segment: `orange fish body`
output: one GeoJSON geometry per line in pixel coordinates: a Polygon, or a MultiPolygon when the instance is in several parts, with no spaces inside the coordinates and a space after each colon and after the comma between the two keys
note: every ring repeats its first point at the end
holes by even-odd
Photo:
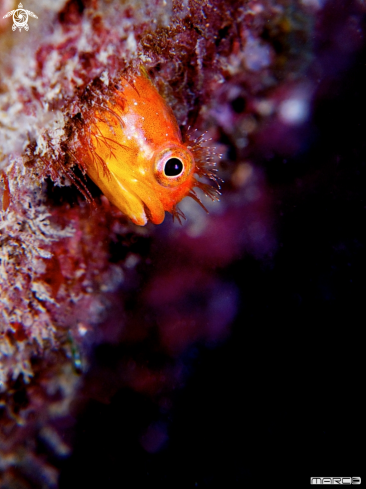
{"type": "Polygon", "coordinates": [[[89,151],[83,154],[83,165],[87,173],[108,199],[134,222],[139,225],[145,225],[149,220],[158,225],[164,220],[165,210],[174,213],[176,204],[189,194],[197,183],[194,175],[197,170],[192,152],[183,142],[175,117],[146,74],[143,69],[131,82],[121,79],[122,88],[109,104],[109,110],[98,110],[89,129],[89,151]]]}

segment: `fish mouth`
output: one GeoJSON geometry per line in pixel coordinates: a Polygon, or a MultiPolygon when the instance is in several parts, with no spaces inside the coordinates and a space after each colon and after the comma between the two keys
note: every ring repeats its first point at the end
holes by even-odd
{"type": "Polygon", "coordinates": [[[111,201],[115,205],[136,224],[142,226],[146,225],[149,220],[155,224],[159,224],[164,221],[165,211],[161,202],[156,194],[152,185],[147,181],[143,181],[133,178],[123,178],[111,171],[109,184],[113,183],[113,194],[109,197],[106,195],[111,201]]]}
{"type": "Polygon", "coordinates": [[[149,220],[155,224],[159,224],[164,221],[165,213],[163,205],[154,187],[154,183],[149,175],[140,175],[127,166],[108,165],[109,167],[107,173],[91,164],[88,168],[88,175],[101,190],[108,199],[114,205],[133,222],[138,225],[142,226],[146,225],[149,220]]]}

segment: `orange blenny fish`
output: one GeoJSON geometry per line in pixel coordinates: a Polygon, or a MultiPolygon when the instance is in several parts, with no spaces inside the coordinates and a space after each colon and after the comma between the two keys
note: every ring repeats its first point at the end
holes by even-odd
{"type": "Polygon", "coordinates": [[[218,200],[219,187],[212,159],[215,151],[202,144],[206,141],[203,137],[183,142],[180,130],[172,111],[153,85],[144,68],[140,68],[134,75],[119,79],[118,86],[106,102],[92,102],[83,117],[83,123],[78,126],[76,143],[72,156],[108,199],[137,225],[145,225],[149,220],[155,224],[160,224],[164,219],[166,210],[179,219],[185,215],[175,206],[186,196],[190,196],[203,206],[193,188],[198,186],[213,200],[218,200]],[[208,178],[216,183],[216,188],[199,181],[195,176],[208,178]]]}

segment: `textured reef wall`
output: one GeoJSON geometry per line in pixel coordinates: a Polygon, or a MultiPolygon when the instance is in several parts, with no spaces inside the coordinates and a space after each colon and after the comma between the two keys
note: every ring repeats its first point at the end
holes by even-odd
{"type": "MultiPolygon", "coordinates": [[[[59,0],[55,2],[30,2],[25,5],[39,17],[29,19],[29,31],[11,31],[11,18],[2,17],[17,6],[11,1],[0,2],[0,202],[0,488],[83,487],[83,477],[71,475],[85,469],[81,458],[72,459],[78,423],[83,426],[83,412],[96,415],[95,440],[104,440],[99,431],[114,429],[107,421],[109,403],[121,409],[120,417],[132,416],[132,425],[138,425],[133,443],[138,443],[144,469],[148,473],[146,457],[164,450],[169,440],[169,421],[177,394],[184,387],[201,348],[210,348],[228,339],[235,318],[241,317],[243,297],[235,267],[245,257],[268,268],[281,248],[279,209],[282,196],[295,195],[297,185],[322,181],[313,166],[300,182],[282,169],[292,157],[298,158],[298,167],[317,135],[312,112],[337,77],[342,77],[363,45],[363,2],[329,2],[318,0],[159,1],[152,2],[59,0]],[[108,98],[119,75],[137,67],[142,63],[173,111],[183,134],[207,134],[207,146],[215,146],[222,155],[218,174],[223,180],[221,202],[203,201],[209,214],[188,198],[179,205],[188,219],[180,225],[167,217],[161,226],[136,227],[112,206],[72,159],[72,136],[78,116],[108,98]],[[126,399],[118,401],[123,389],[145,399],[154,415],[140,419],[126,399]]],[[[114,486],[122,461],[113,461],[113,442],[109,438],[105,456],[99,450],[92,460],[99,467],[94,484],[114,486]]],[[[203,487],[215,487],[207,476],[203,487]]],[[[94,483],[88,475],[86,488],[94,483]]],[[[167,487],[177,487],[169,478],[167,487]]],[[[191,479],[183,487],[194,487],[191,479]]]]}

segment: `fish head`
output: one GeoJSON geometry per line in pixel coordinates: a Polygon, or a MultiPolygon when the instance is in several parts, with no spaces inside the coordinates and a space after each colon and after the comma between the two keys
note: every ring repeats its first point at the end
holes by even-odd
{"type": "Polygon", "coordinates": [[[108,199],[134,222],[139,225],[144,225],[149,221],[159,225],[164,219],[166,211],[174,213],[175,207],[191,190],[195,183],[195,161],[192,153],[182,140],[179,128],[173,113],[147,76],[143,73],[128,82],[122,79],[122,89],[109,104],[107,111],[100,111],[91,125],[91,131],[88,162],[86,166],[88,175],[99,187],[108,199]]]}

